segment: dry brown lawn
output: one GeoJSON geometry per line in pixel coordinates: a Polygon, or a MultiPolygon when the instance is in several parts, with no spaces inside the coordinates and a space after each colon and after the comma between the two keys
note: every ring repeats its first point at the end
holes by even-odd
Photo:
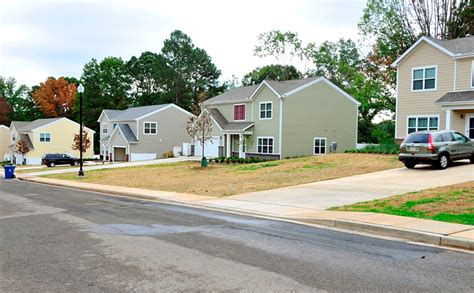
{"type": "Polygon", "coordinates": [[[106,169],[86,172],[86,177],[79,179],[73,174],[48,175],[44,177],[68,180],[79,180],[84,182],[159,190],[215,196],[225,196],[289,186],[384,170],[398,167],[402,167],[395,156],[389,155],[365,154],[333,154],[324,156],[306,157],[251,164],[211,164],[206,168],[200,168],[199,162],[186,162],[115,169],[106,169]]]}

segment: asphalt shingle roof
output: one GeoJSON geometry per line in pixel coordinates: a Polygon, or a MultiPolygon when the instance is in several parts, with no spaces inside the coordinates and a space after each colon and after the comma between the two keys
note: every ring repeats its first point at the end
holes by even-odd
{"type": "Polygon", "coordinates": [[[440,40],[435,38],[429,37],[428,38],[432,41],[453,53],[457,55],[472,54],[474,54],[474,36],[469,36],[471,37],[467,37],[449,40],[440,40]]]}
{"type": "Polygon", "coordinates": [[[222,131],[242,131],[248,128],[254,124],[253,122],[228,122],[227,120],[218,109],[214,108],[209,108],[208,110],[211,115],[219,126],[224,130],[222,131]]]}
{"type": "Polygon", "coordinates": [[[28,134],[20,134],[19,136],[19,140],[25,141],[29,149],[30,149],[34,148],[32,143],[28,134]]]}
{"type": "Polygon", "coordinates": [[[434,103],[446,103],[467,102],[473,102],[474,100],[474,89],[473,91],[469,91],[449,92],[447,93],[440,98],[434,103]]]}
{"type": "Polygon", "coordinates": [[[130,143],[131,142],[138,142],[138,141],[133,132],[128,124],[118,124],[117,127],[119,127],[124,136],[125,140],[130,143]]]}
{"type": "Polygon", "coordinates": [[[25,126],[30,123],[32,122],[22,121],[12,121],[10,127],[14,126],[17,131],[25,126]]]}
{"type": "MultiPolygon", "coordinates": [[[[27,122],[20,128],[16,130],[23,132],[27,132],[37,128],[48,124],[59,120],[63,119],[63,117],[59,118],[52,118],[38,119],[31,122],[27,122]]],[[[16,123],[15,126],[16,128],[16,123]]]]}
{"type": "MultiPolygon", "coordinates": [[[[259,85],[254,85],[250,86],[246,86],[235,88],[203,102],[204,105],[209,105],[225,103],[245,102],[255,91],[259,85]]],[[[305,78],[296,80],[281,81],[267,80],[264,81],[279,94],[282,95],[303,85],[319,78],[320,77],[313,77],[309,78],[305,78]]]]}
{"type": "Polygon", "coordinates": [[[168,106],[172,104],[160,104],[162,105],[157,105],[138,107],[129,108],[125,110],[119,111],[121,110],[104,110],[111,121],[131,121],[148,114],[168,106]]]}

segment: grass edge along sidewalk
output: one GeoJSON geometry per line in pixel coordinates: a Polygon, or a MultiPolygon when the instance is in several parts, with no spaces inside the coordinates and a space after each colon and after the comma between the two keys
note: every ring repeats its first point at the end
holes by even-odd
{"type": "Polygon", "coordinates": [[[418,218],[435,220],[444,222],[474,225],[474,181],[468,182],[407,193],[386,198],[358,203],[345,206],[331,208],[330,211],[340,211],[363,212],[379,213],[418,218]]]}

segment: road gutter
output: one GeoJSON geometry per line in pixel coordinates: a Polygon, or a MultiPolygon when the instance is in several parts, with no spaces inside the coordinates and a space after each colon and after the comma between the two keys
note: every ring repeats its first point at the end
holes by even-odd
{"type": "Polygon", "coordinates": [[[32,177],[19,175],[18,179],[23,181],[32,182],[38,184],[50,185],[70,189],[74,189],[103,194],[109,196],[115,196],[127,198],[144,200],[159,203],[163,203],[204,209],[221,212],[226,212],[244,216],[250,216],[267,219],[283,221],[322,228],[327,228],[335,230],[353,233],[360,232],[367,236],[381,238],[390,237],[391,240],[401,240],[450,248],[456,248],[473,252],[474,250],[474,241],[467,238],[462,238],[448,235],[394,227],[387,225],[368,223],[354,220],[319,218],[307,218],[285,217],[253,211],[244,211],[227,207],[221,207],[196,201],[188,201],[172,199],[164,197],[132,194],[124,189],[110,189],[98,186],[90,187],[86,187],[74,184],[74,182],[62,180],[49,180],[45,178],[32,177]]]}

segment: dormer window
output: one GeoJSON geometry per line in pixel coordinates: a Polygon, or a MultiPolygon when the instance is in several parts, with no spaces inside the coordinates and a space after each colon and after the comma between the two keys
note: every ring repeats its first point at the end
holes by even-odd
{"type": "Polygon", "coordinates": [[[239,105],[234,105],[234,120],[236,121],[241,120],[245,120],[245,104],[237,104],[239,105]]]}
{"type": "Polygon", "coordinates": [[[436,89],[437,67],[435,66],[429,66],[431,67],[414,68],[412,72],[412,91],[434,90],[436,89]]]}

